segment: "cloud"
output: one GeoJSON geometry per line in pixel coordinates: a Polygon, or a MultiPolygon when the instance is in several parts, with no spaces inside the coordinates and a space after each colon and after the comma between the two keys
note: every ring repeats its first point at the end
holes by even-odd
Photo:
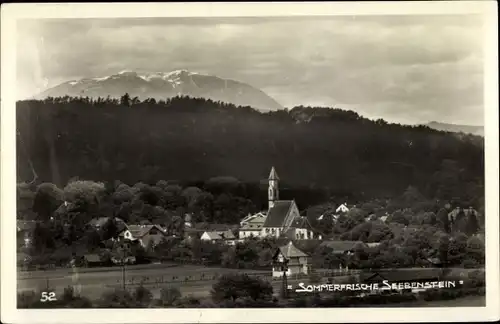
{"type": "Polygon", "coordinates": [[[23,94],[32,94],[45,86],[46,79],[50,84],[76,78],[108,75],[126,69],[145,71],[166,71],[183,68],[246,82],[263,90],[284,105],[345,105],[371,116],[377,116],[392,120],[413,120],[418,123],[433,120],[448,122],[468,120],[481,123],[483,78],[482,43],[482,21],[476,16],[442,16],[375,16],[268,18],[163,18],[141,19],[70,19],[24,21],[19,25],[18,64],[18,91],[23,94]]]}

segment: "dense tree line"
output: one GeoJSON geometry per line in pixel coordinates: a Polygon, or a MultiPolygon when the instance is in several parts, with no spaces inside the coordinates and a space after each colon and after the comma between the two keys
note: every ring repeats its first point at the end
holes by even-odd
{"type": "Polygon", "coordinates": [[[265,200],[258,201],[259,181],[267,176],[270,166],[275,166],[284,182],[281,189],[301,187],[317,191],[302,203],[307,206],[315,204],[313,197],[353,197],[359,199],[395,195],[411,185],[428,197],[443,200],[454,200],[477,206],[484,189],[484,147],[482,138],[470,135],[447,133],[433,130],[427,127],[390,124],[382,120],[370,121],[351,111],[313,107],[296,107],[290,110],[262,113],[247,107],[239,107],[209,100],[178,97],[162,101],[151,99],[142,101],[125,96],[120,99],[60,98],[49,98],[42,101],[22,101],[17,104],[18,177],[20,181],[51,182],[61,187],[74,176],[108,182],[118,179],[129,184],[141,182],[152,185],[157,183],[158,179],[181,180],[183,186],[219,176],[232,176],[252,185],[247,186],[245,197],[262,204],[265,200]]]}
{"type": "MultiPolygon", "coordinates": [[[[189,213],[192,226],[197,227],[213,223],[237,224],[247,214],[258,210],[252,200],[236,195],[245,193],[237,179],[225,177],[209,179],[201,188],[193,186],[182,187],[175,182],[159,181],[153,185],[141,183],[129,186],[118,181],[113,184],[74,179],[61,189],[50,183],[28,186],[22,183],[18,187],[18,205],[26,204],[21,216],[31,209],[32,218],[39,221],[32,232],[33,241],[30,247],[21,250],[32,256],[32,264],[55,264],[61,266],[67,264],[74,253],[80,254],[92,252],[99,253],[103,261],[109,264],[116,251],[116,244],[109,240],[117,235],[121,225],[117,218],[128,224],[158,224],[167,230],[167,238],[157,246],[135,247],[131,253],[138,260],[182,261],[190,263],[247,269],[270,268],[273,253],[283,242],[279,240],[249,240],[232,247],[193,239],[188,241],[184,239],[185,222],[184,215],[189,213]],[[88,223],[101,217],[109,218],[98,230],[88,223]]],[[[304,247],[313,257],[314,268],[337,268],[340,262],[353,268],[372,268],[422,266],[430,266],[428,258],[437,258],[447,265],[476,267],[484,264],[484,242],[473,235],[484,232],[484,206],[479,207],[480,212],[465,214],[462,209],[454,219],[450,219],[450,209],[437,201],[426,198],[415,187],[409,187],[402,194],[391,199],[376,199],[360,202],[346,213],[336,213],[336,204],[330,201],[311,207],[305,212],[314,231],[322,235],[324,239],[359,241],[367,243],[381,243],[377,248],[358,248],[353,258],[348,259],[331,256],[331,251],[321,247],[304,247]]]]}

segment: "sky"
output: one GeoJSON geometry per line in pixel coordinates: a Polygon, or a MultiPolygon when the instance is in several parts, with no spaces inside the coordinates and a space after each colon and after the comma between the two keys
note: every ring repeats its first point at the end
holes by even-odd
{"type": "Polygon", "coordinates": [[[62,82],[87,77],[101,77],[127,70],[142,72],[170,71],[179,69],[208,74],[244,82],[262,90],[286,107],[299,105],[326,106],[353,110],[368,118],[383,118],[391,122],[411,124],[433,121],[458,124],[483,125],[483,38],[481,17],[472,15],[436,16],[411,15],[404,16],[261,17],[255,18],[152,18],[88,19],[44,19],[19,21],[17,31],[17,98],[24,99],[62,82]]]}

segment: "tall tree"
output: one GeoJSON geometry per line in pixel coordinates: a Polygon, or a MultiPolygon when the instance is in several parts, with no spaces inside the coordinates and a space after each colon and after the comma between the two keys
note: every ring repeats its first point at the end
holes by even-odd
{"type": "Polygon", "coordinates": [[[33,210],[38,216],[38,220],[45,221],[49,220],[55,210],[60,206],[63,201],[63,191],[54,184],[50,183],[43,183],[39,185],[35,194],[33,205],[33,210]]]}

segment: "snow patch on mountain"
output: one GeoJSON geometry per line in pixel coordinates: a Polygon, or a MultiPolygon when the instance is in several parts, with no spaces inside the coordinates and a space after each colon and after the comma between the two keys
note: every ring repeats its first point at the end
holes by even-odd
{"type": "Polygon", "coordinates": [[[49,89],[40,94],[35,98],[44,98],[50,96],[68,96],[111,97],[119,97],[126,93],[132,96],[136,96],[142,99],[153,98],[160,100],[179,95],[198,97],[236,104],[234,105],[249,106],[261,110],[274,110],[284,108],[272,98],[259,89],[238,81],[220,78],[216,76],[197,73],[182,69],[166,72],[138,73],[134,71],[124,70],[112,75],[70,81],[49,89]]]}

